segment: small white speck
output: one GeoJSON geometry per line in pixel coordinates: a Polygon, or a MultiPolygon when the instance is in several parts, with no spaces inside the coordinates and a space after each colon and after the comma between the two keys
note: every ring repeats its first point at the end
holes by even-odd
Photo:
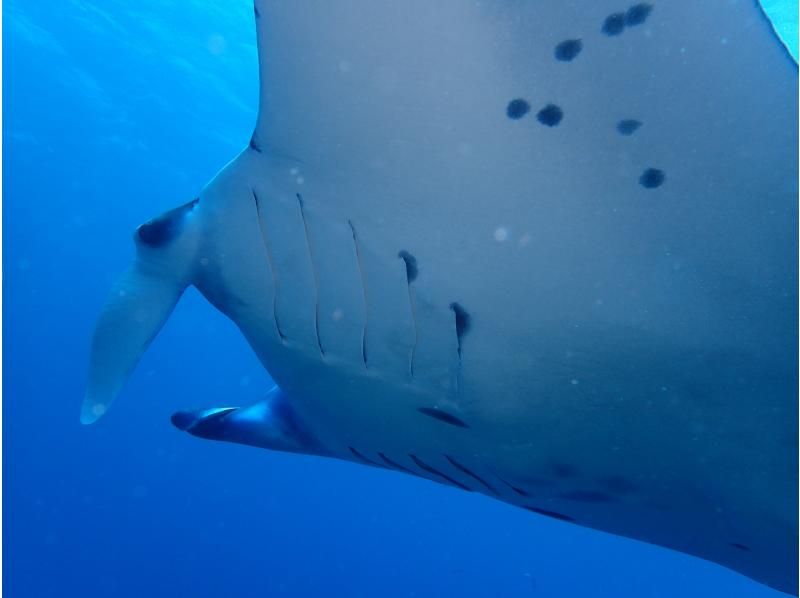
{"type": "Polygon", "coordinates": [[[527,233],[524,233],[520,238],[518,242],[519,247],[521,248],[526,246],[530,243],[531,239],[531,235],[527,233]]]}
{"type": "Polygon", "coordinates": [[[577,385],[579,384],[579,380],[575,379],[573,379],[569,382],[573,385],[577,385]]]}
{"type": "Polygon", "coordinates": [[[294,167],[290,169],[290,175],[295,176],[297,176],[299,172],[299,169],[296,167],[294,167]]]}
{"type": "Polygon", "coordinates": [[[101,404],[95,404],[92,408],[91,410],[93,415],[98,416],[98,417],[103,415],[104,414],[106,410],[106,406],[101,404]]]}
{"type": "Polygon", "coordinates": [[[728,43],[728,39],[726,37],[722,37],[724,38],[721,38],[720,42],[722,45],[726,45],[728,43]]]}
{"type": "Polygon", "coordinates": [[[343,313],[342,309],[338,308],[337,308],[333,311],[332,316],[331,316],[333,320],[338,322],[342,319],[344,314],[343,313]]]}
{"type": "Polygon", "coordinates": [[[302,185],[304,182],[304,178],[302,177],[297,177],[296,181],[298,185],[302,185]]]}
{"type": "Polygon", "coordinates": [[[494,232],[494,239],[498,242],[504,242],[508,239],[509,235],[508,230],[504,227],[497,227],[494,232]]]}

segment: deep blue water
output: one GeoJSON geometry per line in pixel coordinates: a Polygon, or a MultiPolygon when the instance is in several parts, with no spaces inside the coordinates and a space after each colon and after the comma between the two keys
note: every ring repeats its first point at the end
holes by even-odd
{"type": "Polygon", "coordinates": [[[190,290],[145,357],[116,405],[99,424],[85,428],[78,423],[91,331],[112,280],[125,268],[134,252],[130,237],[137,224],[192,197],[249,139],[257,104],[256,56],[251,3],[247,0],[48,0],[7,0],[4,7],[4,363],[4,589],[11,597],[270,596],[531,596],[656,597],[729,596],[770,597],[778,594],[725,569],[677,553],[550,520],[490,500],[401,475],[344,463],[196,440],[172,428],[168,416],[177,409],[257,401],[269,386],[268,378],[233,325],[190,290]]]}

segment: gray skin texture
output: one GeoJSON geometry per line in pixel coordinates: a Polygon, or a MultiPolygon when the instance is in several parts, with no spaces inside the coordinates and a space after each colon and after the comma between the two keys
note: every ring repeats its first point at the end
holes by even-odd
{"type": "Polygon", "coordinates": [[[783,591],[796,593],[797,573],[797,205],[797,70],[753,1],[653,2],[646,18],[610,36],[602,30],[608,17],[629,7],[607,2],[309,2],[301,10],[292,2],[256,0],[261,80],[260,114],[251,144],[206,187],[191,210],[172,213],[177,222],[137,237],[138,259],[114,290],[98,325],[82,421],[89,424],[103,414],[187,285],[192,284],[237,324],[279,387],[262,405],[176,416],[176,425],[202,437],[327,456],[389,467],[486,494],[537,512],[706,558],[783,591]],[[582,50],[569,61],[557,59],[557,45],[580,38],[582,50]],[[514,120],[506,110],[513,99],[525,99],[531,111],[514,120]],[[552,103],[563,116],[549,127],[537,113],[552,103]],[[659,187],[646,187],[641,177],[650,168],[665,173],[659,187]],[[631,119],[642,123],[631,135],[621,135],[616,124],[631,119]]]}

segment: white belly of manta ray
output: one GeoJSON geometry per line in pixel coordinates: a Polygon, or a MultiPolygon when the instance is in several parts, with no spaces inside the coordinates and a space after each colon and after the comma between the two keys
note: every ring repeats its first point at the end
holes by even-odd
{"type": "Polygon", "coordinates": [[[797,74],[756,7],[714,1],[619,4],[610,1],[487,6],[459,1],[390,3],[310,2],[307,21],[280,3],[256,0],[262,83],[259,121],[251,143],[195,200],[142,225],[136,232],[137,259],[115,288],[96,328],[82,421],[89,424],[103,415],[187,286],[194,285],[239,327],[278,386],[256,405],[176,413],[172,423],[195,436],[354,461],[481,493],[549,517],[635,538],[714,561],[782,591],[797,592],[796,255],[797,74]],[[736,43],[722,45],[705,35],[710,21],[736,43]]]}

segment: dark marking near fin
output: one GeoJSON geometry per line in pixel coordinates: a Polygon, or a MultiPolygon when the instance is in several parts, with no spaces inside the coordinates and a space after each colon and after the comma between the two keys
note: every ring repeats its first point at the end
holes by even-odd
{"type": "Polygon", "coordinates": [[[658,169],[652,168],[647,168],[642,174],[639,179],[639,183],[644,187],[650,189],[660,187],[664,182],[666,177],[664,172],[658,169]]]}
{"type": "Polygon", "coordinates": [[[461,464],[451,457],[445,454],[445,457],[452,465],[463,473],[472,478],[478,482],[486,488],[491,494],[498,495],[497,491],[488,483],[483,479],[463,465],[461,464]]]}
{"type": "Polygon", "coordinates": [[[165,246],[176,238],[183,228],[185,216],[195,208],[199,201],[199,197],[190,202],[168,211],[162,215],[148,221],[138,227],[137,234],[142,243],[150,247],[156,248],[165,246]]]}
{"type": "Polygon", "coordinates": [[[552,518],[563,521],[570,522],[575,522],[575,519],[566,515],[557,512],[541,509],[534,507],[528,506],[524,506],[524,508],[532,512],[546,516],[552,518]]]}
{"type": "Polygon", "coordinates": [[[516,120],[521,118],[527,114],[530,110],[530,105],[526,100],[519,98],[509,101],[506,111],[507,116],[511,119],[516,120]]]}
{"type": "Polygon", "coordinates": [[[409,284],[418,278],[418,267],[416,258],[406,250],[402,250],[398,253],[398,257],[404,261],[406,269],[407,281],[409,284]]]}
{"type": "Polygon", "coordinates": [[[616,36],[621,34],[625,28],[626,18],[626,13],[613,13],[606,18],[602,27],[602,32],[609,36],[616,36]]]}
{"type": "Polygon", "coordinates": [[[436,408],[422,407],[416,409],[421,413],[442,422],[450,424],[458,427],[469,428],[469,425],[457,417],[449,413],[436,408]]]}
{"type": "Polygon", "coordinates": [[[626,119],[618,122],[617,126],[617,130],[621,135],[628,136],[632,135],[642,124],[640,121],[633,119],[626,119]]]}
{"type": "Polygon", "coordinates": [[[639,3],[629,8],[625,15],[625,24],[628,26],[636,26],[644,23],[654,8],[650,3],[639,3]]]}
{"type": "Polygon", "coordinates": [[[459,303],[455,302],[450,304],[450,309],[454,312],[457,338],[458,344],[458,353],[460,357],[462,353],[462,341],[464,336],[469,332],[471,325],[471,316],[459,303]]]}
{"type": "Polygon", "coordinates": [[[398,253],[398,257],[404,261],[406,271],[408,296],[411,315],[413,321],[414,333],[414,343],[410,351],[409,360],[409,374],[413,379],[414,373],[415,357],[419,336],[414,293],[410,284],[418,277],[418,268],[416,258],[406,250],[402,250],[398,253]]]}
{"type": "Polygon", "coordinates": [[[260,13],[256,4],[254,2],[254,10],[255,18],[260,18],[260,13]]]}
{"type": "Polygon", "coordinates": [[[553,104],[549,104],[537,113],[537,119],[540,123],[549,127],[557,126],[563,120],[563,112],[561,108],[553,104]]]}
{"type": "Polygon", "coordinates": [[[361,453],[353,447],[348,446],[348,448],[353,455],[360,460],[366,464],[381,467],[378,463],[368,458],[361,453]]]}
{"type": "Polygon", "coordinates": [[[462,366],[463,344],[463,337],[469,330],[471,326],[471,316],[459,303],[455,302],[450,304],[450,309],[454,312],[457,344],[458,368],[456,379],[456,392],[459,392],[460,381],[462,366]]]}
{"type": "Polygon", "coordinates": [[[378,453],[378,454],[382,461],[392,468],[408,473],[412,475],[418,475],[406,467],[405,467],[397,463],[382,453],[378,453]]]}
{"type": "Polygon", "coordinates": [[[449,483],[458,487],[466,491],[471,492],[471,489],[427,464],[422,461],[413,454],[409,454],[409,456],[415,464],[423,470],[427,472],[443,479],[449,483]]]}
{"type": "Polygon", "coordinates": [[[583,502],[594,503],[610,502],[615,499],[610,495],[605,493],[594,491],[583,491],[579,490],[562,493],[558,497],[568,500],[583,502]]]}
{"type": "Polygon", "coordinates": [[[250,148],[255,151],[262,154],[262,150],[258,142],[256,140],[254,135],[250,140],[249,145],[250,148]]]}
{"type": "Polygon", "coordinates": [[[740,550],[745,551],[751,551],[751,550],[748,546],[738,543],[730,543],[731,546],[740,550]]]}
{"type": "Polygon", "coordinates": [[[582,50],[583,46],[581,39],[569,39],[571,40],[566,40],[558,44],[555,49],[555,58],[560,61],[569,62],[576,58],[582,50]]]}

